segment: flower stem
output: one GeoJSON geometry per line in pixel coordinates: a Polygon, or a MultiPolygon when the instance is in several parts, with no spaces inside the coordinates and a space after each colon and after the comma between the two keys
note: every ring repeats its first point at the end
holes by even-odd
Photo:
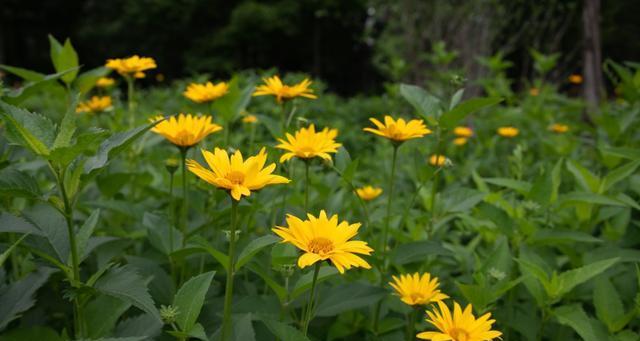
{"type": "Polygon", "coordinates": [[[231,218],[229,238],[228,261],[229,259],[225,290],[223,320],[222,333],[221,341],[227,341],[231,339],[231,329],[232,325],[231,316],[231,312],[233,289],[233,281],[235,270],[235,258],[236,236],[237,213],[237,209],[239,201],[232,199],[231,212],[231,218]]]}
{"type": "Polygon", "coordinates": [[[183,198],[181,210],[181,216],[180,223],[181,231],[183,235],[182,241],[182,245],[184,248],[184,244],[187,238],[187,230],[188,200],[187,191],[188,193],[187,184],[186,159],[186,157],[188,150],[187,148],[180,148],[182,168],[182,180],[183,198]]]}
{"type": "Polygon", "coordinates": [[[133,130],[135,121],[134,120],[134,111],[135,107],[134,90],[134,79],[130,77],[125,77],[127,84],[127,88],[128,92],[127,93],[128,106],[129,124],[131,130],[132,128],[133,130]]]}
{"type": "Polygon", "coordinates": [[[310,181],[309,175],[310,161],[310,160],[305,159],[304,161],[305,165],[305,189],[304,208],[304,212],[307,213],[308,211],[309,185],[310,181]]]}
{"type": "Polygon", "coordinates": [[[388,234],[390,226],[391,214],[391,209],[393,201],[394,192],[395,174],[396,167],[397,153],[399,145],[393,144],[393,154],[392,158],[391,171],[390,175],[388,188],[389,188],[387,205],[386,212],[385,224],[383,232],[383,243],[381,248],[383,255],[383,267],[387,268],[386,267],[386,261],[388,238],[388,234]]]}
{"type": "MultiPolygon", "coordinates": [[[[430,210],[431,216],[429,220],[429,224],[427,230],[427,238],[431,238],[433,231],[435,227],[435,217],[436,197],[438,186],[440,172],[436,172],[433,178],[433,182],[431,190],[430,210]]],[[[436,129],[436,142],[437,140],[436,149],[436,157],[440,159],[441,147],[441,131],[439,125],[436,129]]],[[[440,170],[443,166],[438,166],[440,170]]]]}
{"type": "Polygon", "coordinates": [[[314,273],[311,286],[310,293],[306,308],[303,323],[303,334],[306,336],[308,332],[308,327],[313,315],[313,304],[316,288],[317,281],[321,265],[321,262],[316,262],[314,269],[314,273]]]}
{"type": "Polygon", "coordinates": [[[414,308],[410,313],[409,318],[407,332],[408,332],[407,339],[407,340],[411,340],[415,339],[415,326],[417,318],[418,312],[419,314],[419,310],[418,308],[414,308]]]}

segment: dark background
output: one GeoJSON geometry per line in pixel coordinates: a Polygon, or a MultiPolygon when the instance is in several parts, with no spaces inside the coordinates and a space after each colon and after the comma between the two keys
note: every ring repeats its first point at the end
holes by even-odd
{"type": "MultiPolygon", "coordinates": [[[[69,37],[80,56],[81,63],[89,67],[101,66],[107,58],[137,54],[154,57],[168,80],[205,72],[216,78],[225,78],[236,70],[277,68],[281,71],[302,71],[324,80],[332,90],[345,95],[380,92],[384,81],[429,82],[430,70],[444,66],[435,64],[428,56],[435,41],[445,41],[448,49],[458,51],[457,59],[446,67],[459,69],[469,79],[480,77],[484,71],[477,63],[477,57],[502,51],[514,65],[507,73],[518,81],[516,87],[532,76],[532,64],[529,49],[534,47],[544,53],[561,52],[561,57],[557,70],[548,77],[559,79],[581,70],[582,0],[548,0],[534,1],[512,0],[433,1],[315,0],[228,1],[220,0],[99,0],[79,1],[0,0],[0,63],[24,67],[45,72],[53,71],[49,61],[47,34],[51,33],[60,40],[69,37]]],[[[604,0],[601,5],[602,59],[610,58],[617,61],[640,60],[640,24],[637,16],[640,11],[640,0],[604,0]]]]}

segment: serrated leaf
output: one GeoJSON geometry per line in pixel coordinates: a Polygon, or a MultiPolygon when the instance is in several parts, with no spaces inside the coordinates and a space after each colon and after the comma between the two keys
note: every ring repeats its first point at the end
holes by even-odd
{"type": "Polygon", "coordinates": [[[267,235],[260,237],[253,240],[242,250],[238,257],[236,265],[236,272],[244,265],[252,259],[260,250],[281,240],[281,239],[273,235],[267,235]]]}
{"type": "Polygon", "coordinates": [[[96,128],[89,129],[79,134],[70,146],[53,149],[50,153],[48,159],[63,165],[67,165],[73,161],[78,156],[84,153],[89,153],[94,154],[97,150],[100,143],[108,136],[108,132],[104,130],[96,128]]]}
{"type": "Polygon", "coordinates": [[[558,282],[559,284],[558,291],[555,296],[560,297],[569,292],[578,285],[581,284],[598,275],[617,263],[619,259],[617,258],[610,259],[599,261],[571,270],[561,273],[558,277],[558,282]]]}
{"type": "Polygon", "coordinates": [[[84,223],[77,233],[76,241],[78,250],[78,253],[82,259],[86,258],[87,254],[86,253],[87,246],[89,239],[93,233],[99,219],[100,213],[100,208],[94,210],[84,223]]]}
{"type": "Polygon", "coordinates": [[[0,195],[9,195],[13,197],[39,198],[41,195],[40,189],[36,180],[28,174],[14,168],[5,168],[0,171],[0,195]]]}
{"type": "Polygon", "coordinates": [[[87,160],[84,170],[85,174],[89,174],[101,169],[107,165],[109,161],[132,144],[136,140],[142,136],[145,132],[153,127],[153,126],[159,122],[155,122],[132,129],[128,131],[114,134],[103,142],[102,142],[96,155],[87,160]]]}
{"type": "Polygon", "coordinates": [[[122,320],[116,327],[115,336],[120,337],[142,337],[146,340],[155,340],[160,334],[162,330],[163,324],[162,322],[157,320],[153,315],[147,314],[141,314],[130,318],[122,320]]]}
{"type": "Polygon", "coordinates": [[[31,308],[35,303],[34,294],[41,286],[45,284],[50,275],[56,270],[45,267],[40,267],[35,272],[31,273],[24,278],[20,280],[10,284],[2,290],[0,297],[0,330],[2,330],[12,321],[20,316],[20,314],[31,308]]]}
{"type": "Polygon", "coordinates": [[[468,115],[475,112],[480,110],[497,104],[503,101],[503,98],[490,97],[485,98],[474,98],[461,103],[449,111],[444,113],[440,119],[440,124],[445,128],[451,128],[455,127],[458,123],[468,115]]]}
{"type": "Polygon", "coordinates": [[[112,296],[104,295],[99,295],[87,304],[86,305],[83,311],[88,337],[97,339],[109,335],[115,327],[118,320],[131,306],[130,302],[112,296]]]}
{"type": "Polygon", "coordinates": [[[76,70],[64,75],[62,79],[65,83],[70,84],[76,77],[78,73],[77,67],[79,66],[78,56],[69,39],[66,39],[64,45],[61,45],[53,36],[49,35],[50,49],[50,56],[55,69],[58,72],[75,68],[76,70]]]}
{"type": "Polygon", "coordinates": [[[419,115],[428,120],[429,118],[437,120],[442,110],[440,100],[434,96],[430,95],[423,89],[415,85],[401,84],[399,90],[402,97],[410,103],[418,113],[419,115]]]}
{"type": "Polygon", "coordinates": [[[50,120],[42,116],[0,101],[0,110],[9,130],[12,134],[14,141],[29,149],[38,155],[48,155],[50,150],[48,146],[53,144],[55,127],[50,120]]]}
{"type": "Polygon", "coordinates": [[[75,111],[79,96],[72,96],[73,99],[69,105],[61,122],[51,149],[53,149],[70,146],[74,134],[76,130],[76,117],[77,115],[75,111]]]}
{"type": "Polygon", "coordinates": [[[204,303],[205,296],[211,284],[215,271],[211,271],[206,273],[193,277],[183,284],[174,297],[173,306],[178,309],[178,314],[176,321],[182,331],[187,332],[191,330],[195,325],[201,310],[204,303]]]}
{"type": "Polygon", "coordinates": [[[132,266],[126,265],[121,267],[111,269],[95,283],[94,288],[99,291],[107,295],[115,297],[123,300],[154,316],[156,319],[160,319],[159,313],[151,297],[148,292],[146,281],[142,278],[132,266]]]}
{"type": "Polygon", "coordinates": [[[164,254],[168,256],[171,252],[179,250],[183,244],[183,235],[179,230],[169,224],[169,218],[164,215],[161,215],[149,212],[145,212],[143,219],[143,224],[146,228],[148,238],[153,247],[164,254]],[[171,234],[173,234],[173,246],[171,242],[171,234]]]}
{"type": "Polygon", "coordinates": [[[577,304],[569,306],[567,305],[556,308],[553,312],[553,316],[557,319],[559,323],[571,327],[585,341],[603,341],[596,337],[595,332],[592,327],[589,318],[584,311],[581,305],[577,304]]]}
{"type": "Polygon", "coordinates": [[[584,190],[589,191],[593,193],[598,193],[600,185],[600,178],[595,175],[574,160],[569,160],[566,164],[567,169],[572,173],[579,184],[584,190]]]}
{"type": "Polygon", "coordinates": [[[611,333],[617,332],[625,326],[619,322],[624,321],[624,309],[623,304],[617,291],[609,279],[601,275],[595,282],[593,298],[593,303],[595,307],[598,319],[603,322],[611,333]]]}

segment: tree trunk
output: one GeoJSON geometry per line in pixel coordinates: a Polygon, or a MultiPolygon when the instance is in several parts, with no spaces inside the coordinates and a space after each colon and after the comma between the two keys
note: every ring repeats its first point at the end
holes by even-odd
{"type": "Polygon", "coordinates": [[[584,79],[583,88],[583,96],[588,105],[588,111],[592,112],[596,110],[600,101],[603,88],[602,57],[601,56],[600,30],[600,0],[584,0],[582,17],[584,34],[583,61],[583,75],[584,79]]]}

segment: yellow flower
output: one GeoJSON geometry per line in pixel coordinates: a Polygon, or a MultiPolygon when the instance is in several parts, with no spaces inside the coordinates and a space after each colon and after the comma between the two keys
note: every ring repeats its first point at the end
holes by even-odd
{"type": "Polygon", "coordinates": [[[417,335],[417,338],[434,341],[489,341],[500,337],[502,333],[491,329],[495,320],[490,319],[491,313],[486,314],[477,319],[474,316],[472,312],[472,306],[468,305],[463,311],[458,303],[454,301],[454,306],[453,317],[450,310],[442,301],[438,301],[439,311],[427,311],[428,318],[427,321],[437,328],[439,332],[422,332],[417,335]]]}
{"type": "Polygon", "coordinates": [[[291,181],[284,177],[272,174],[276,167],[274,163],[264,167],[267,157],[264,146],[257,155],[247,158],[245,161],[240,151],[236,151],[230,158],[225,150],[215,148],[213,153],[203,149],[202,154],[204,158],[211,170],[206,169],[194,160],[187,160],[187,166],[190,171],[205,181],[219,188],[228,190],[233,199],[238,201],[244,196],[250,196],[251,192],[259,190],[269,185],[288,183],[291,181]]]}
{"type": "Polygon", "coordinates": [[[427,304],[441,301],[449,297],[441,292],[438,288],[440,284],[437,277],[433,277],[433,279],[429,273],[420,274],[416,272],[413,275],[407,274],[400,275],[400,278],[392,276],[394,282],[388,282],[396,291],[402,301],[409,305],[425,305],[427,304]]]}
{"type": "Polygon", "coordinates": [[[424,125],[423,120],[411,120],[407,122],[402,118],[395,120],[390,116],[386,115],[384,119],[384,124],[374,118],[370,118],[371,122],[376,125],[377,129],[371,128],[364,128],[363,130],[386,138],[394,141],[401,142],[411,139],[423,137],[423,136],[432,132],[424,125]]]}
{"type": "MultiPolygon", "coordinates": [[[[173,144],[180,147],[190,147],[198,143],[207,136],[212,133],[222,130],[222,126],[212,123],[212,116],[196,116],[189,114],[186,115],[181,113],[177,117],[173,116],[159,123],[150,130],[163,136],[173,144]]],[[[149,120],[155,122],[164,118],[161,116],[157,116],[149,120]]]]}
{"type": "Polygon", "coordinates": [[[366,201],[370,201],[378,197],[383,191],[381,188],[375,187],[369,185],[364,187],[356,189],[356,192],[358,196],[362,199],[366,201]]]}
{"type": "Polygon", "coordinates": [[[98,87],[105,88],[112,86],[115,82],[116,81],[112,78],[106,77],[102,77],[97,80],[95,85],[98,87]]]}
{"type": "Polygon", "coordinates": [[[200,84],[194,83],[189,84],[186,90],[183,95],[194,102],[199,103],[204,103],[213,101],[223,96],[228,93],[229,87],[226,82],[222,82],[215,84],[208,82],[204,84],[200,84]]]}
{"type": "Polygon", "coordinates": [[[275,76],[263,79],[265,84],[258,86],[253,94],[255,96],[271,95],[275,96],[278,103],[298,97],[303,97],[311,99],[315,99],[318,97],[313,94],[313,89],[309,88],[312,83],[310,80],[305,78],[302,82],[290,86],[283,83],[277,75],[275,76]]]}
{"type": "Polygon", "coordinates": [[[583,81],[583,77],[579,74],[573,74],[569,76],[568,79],[570,83],[575,84],[577,85],[582,83],[583,81]]]}
{"type": "Polygon", "coordinates": [[[519,134],[519,130],[517,128],[510,126],[505,126],[503,127],[499,127],[497,131],[497,133],[501,136],[509,138],[513,138],[519,134]]]}
{"type": "Polygon", "coordinates": [[[79,103],[76,108],[76,112],[79,113],[85,112],[88,113],[97,113],[106,111],[112,109],[112,102],[111,97],[107,96],[92,96],[89,100],[79,103]]]}
{"type": "Polygon", "coordinates": [[[468,140],[467,138],[463,137],[458,137],[453,140],[454,145],[458,146],[462,146],[466,144],[468,140]]]}
{"type": "Polygon", "coordinates": [[[338,133],[337,129],[330,129],[326,127],[321,131],[315,132],[315,127],[312,123],[308,128],[302,128],[295,132],[295,136],[286,133],[287,141],[279,138],[280,144],[275,147],[277,148],[289,151],[280,158],[281,163],[295,157],[306,159],[317,157],[327,160],[331,160],[329,153],[336,153],[341,144],[335,142],[335,138],[338,133]]]}
{"type": "Polygon", "coordinates": [[[533,87],[529,90],[529,94],[534,97],[539,95],[539,89],[535,87],[533,87]]]}
{"type": "Polygon", "coordinates": [[[463,137],[468,138],[473,136],[473,131],[471,128],[464,126],[459,126],[454,128],[454,134],[459,137],[463,137]]]}
{"type": "Polygon", "coordinates": [[[554,123],[556,124],[552,124],[549,128],[552,132],[559,133],[559,134],[567,132],[569,130],[569,126],[564,124],[554,123]]]}
{"type": "Polygon", "coordinates": [[[437,155],[433,154],[435,155],[431,155],[429,159],[429,162],[431,165],[441,167],[445,165],[447,161],[447,158],[443,155],[437,155]]]}
{"type": "Polygon", "coordinates": [[[155,69],[157,66],[155,61],[153,58],[145,57],[140,57],[137,55],[126,58],[118,59],[108,59],[105,66],[108,68],[115,70],[121,75],[126,77],[143,78],[145,77],[144,71],[151,69],[155,69]]]}
{"type": "Polygon", "coordinates": [[[256,123],[258,122],[258,118],[254,115],[249,114],[249,115],[244,116],[242,120],[243,123],[256,123]]]}
{"type": "Polygon", "coordinates": [[[364,241],[354,240],[349,240],[357,234],[361,223],[350,224],[346,221],[338,222],[338,216],[334,215],[329,218],[323,209],[318,217],[307,213],[308,220],[303,220],[288,214],[286,220],[289,228],[277,226],[271,230],[283,239],[282,242],[292,244],[304,252],[298,259],[298,267],[303,268],[319,261],[329,260],[337,269],[341,273],[352,267],[359,267],[370,269],[370,265],[357,254],[369,255],[374,251],[364,241]]]}

